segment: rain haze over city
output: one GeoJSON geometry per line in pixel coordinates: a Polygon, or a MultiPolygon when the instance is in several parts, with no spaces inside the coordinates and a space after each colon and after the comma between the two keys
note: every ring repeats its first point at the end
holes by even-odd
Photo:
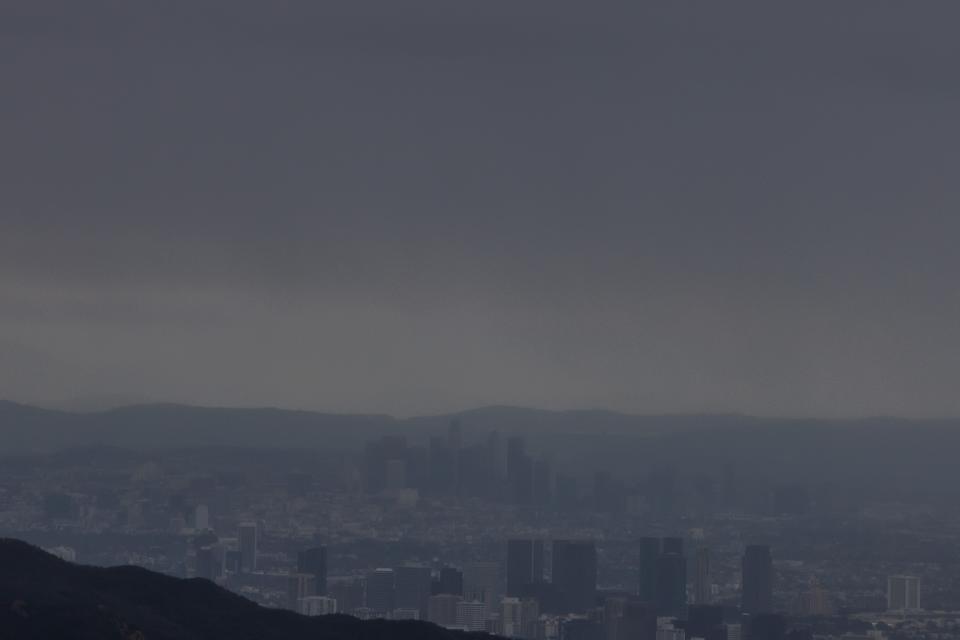
{"type": "Polygon", "coordinates": [[[523,640],[935,640],[960,637],[960,287],[960,187],[960,5],[953,2],[667,2],[543,0],[0,0],[0,638],[285,638],[450,640],[476,634],[523,640]]]}

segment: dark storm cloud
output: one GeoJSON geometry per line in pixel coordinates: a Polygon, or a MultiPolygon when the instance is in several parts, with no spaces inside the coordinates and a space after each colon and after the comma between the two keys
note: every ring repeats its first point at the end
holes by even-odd
{"type": "Polygon", "coordinates": [[[197,401],[413,412],[492,402],[605,406],[636,411],[721,409],[777,413],[957,413],[950,382],[960,370],[956,325],[957,170],[960,153],[957,10],[952,3],[770,3],[354,2],[6,2],[0,9],[0,187],[0,323],[7,395],[37,399],[114,392],[197,401]],[[10,372],[19,367],[36,372],[24,383],[10,372]]]}

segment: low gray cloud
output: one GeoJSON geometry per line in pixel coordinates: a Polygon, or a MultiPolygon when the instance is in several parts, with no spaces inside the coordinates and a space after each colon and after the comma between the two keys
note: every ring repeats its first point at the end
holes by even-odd
{"type": "Polygon", "coordinates": [[[953,76],[960,49],[952,31],[959,13],[953,3],[740,4],[529,2],[18,2],[0,7],[0,224],[0,346],[5,396],[43,401],[115,393],[162,399],[414,413],[499,402],[551,406],[603,406],[632,411],[732,410],[788,414],[956,414],[960,409],[949,384],[959,371],[956,232],[960,89],[953,76]]]}

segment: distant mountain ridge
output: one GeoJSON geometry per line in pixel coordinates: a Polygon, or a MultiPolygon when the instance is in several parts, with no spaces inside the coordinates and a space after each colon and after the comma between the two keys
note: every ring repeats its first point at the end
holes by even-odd
{"type": "Polygon", "coordinates": [[[684,469],[716,474],[723,468],[743,468],[788,482],[806,479],[815,468],[823,481],[870,483],[894,481],[890,470],[908,474],[917,484],[929,487],[949,486],[960,480],[953,453],[960,449],[960,419],[922,420],[879,418],[849,420],[765,418],[737,415],[630,415],[607,411],[556,411],[511,407],[487,407],[450,414],[401,419],[382,415],[336,414],[266,408],[213,408],[163,404],[129,406],[96,413],[71,413],[0,401],[0,455],[53,452],[94,447],[132,450],[145,452],[189,448],[282,449],[302,452],[332,450],[358,454],[366,442],[392,433],[407,436],[412,445],[426,446],[428,436],[444,433],[453,419],[461,422],[465,443],[484,441],[493,430],[501,436],[524,435],[530,454],[552,460],[557,469],[588,476],[600,470],[639,478],[656,470],[684,469]]]}
{"type": "Polygon", "coordinates": [[[306,617],[287,611],[264,608],[203,579],[178,579],[136,567],[97,568],[68,563],[24,542],[13,539],[0,539],[0,637],[16,640],[261,640],[464,640],[480,635],[450,631],[425,622],[409,621],[362,621],[346,616],[306,617]]]}

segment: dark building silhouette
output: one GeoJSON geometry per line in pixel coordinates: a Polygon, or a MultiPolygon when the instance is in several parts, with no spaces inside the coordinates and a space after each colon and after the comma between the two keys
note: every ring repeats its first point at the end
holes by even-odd
{"type": "Polygon", "coordinates": [[[725,624],[723,607],[704,605],[691,605],[688,610],[688,615],[684,626],[686,638],[702,638],[706,640],[727,640],[727,632],[725,624]]]}
{"type": "Polygon", "coordinates": [[[743,612],[754,616],[772,612],[773,569],[771,552],[769,546],[763,545],[751,545],[746,547],[742,562],[742,599],[741,608],[743,612]]]}
{"type": "Polygon", "coordinates": [[[240,556],[240,570],[244,572],[252,572],[256,570],[258,549],[258,530],[257,523],[240,523],[238,532],[240,556]]]}
{"type": "Polygon", "coordinates": [[[367,443],[364,453],[364,488],[367,493],[375,494],[384,491],[395,478],[391,478],[391,471],[405,470],[408,455],[406,438],[402,436],[385,436],[378,440],[367,443]]]}
{"type": "Polygon", "coordinates": [[[516,539],[508,541],[507,546],[506,579],[506,595],[510,597],[520,597],[534,595],[537,588],[544,580],[544,546],[542,540],[524,540],[516,539]]]}
{"type": "Polygon", "coordinates": [[[699,605],[705,605],[710,604],[712,598],[711,591],[711,585],[710,552],[708,547],[701,546],[697,548],[694,560],[694,567],[693,576],[694,582],[693,586],[694,602],[699,605]]]}
{"type": "Polygon", "coordinates": [[[657,562],[661,549],[661,543],[659,538],[649,537],[642,537],[639,546],[639,582],[638,595],[641,600],[653,603],[657,598],[657,562]]]}
{"type": "Polygon", "coordinates": [[[597,621],[588,619],[576,618],[563,620],[560,625],[560,640],[605,640],[605,636],[604,627],[597,621]]]}
{"type": "Polygon", "coordinates": [[[561,612],[568,613],[582,613],[596,606],[597,557],[595,543],[591,541],[577,541],[557,540],[553,542],[552,557],[552,580],[557,604],[561,612]]]}
{"type": "Polygon", "coordinates": [[[781,615],[777,614],[759,614],[761,615],[751,616],[748,621],[748,633],[747,638],[750,640],[785,640],[787,633],[787,627],[785,618],[781,615]]]}
{"type": "Polygon", "coordinates": [[[679,537],[664,537],[662,540],[662,547],[661,549],[662,553],[674,553],[679,555],[683,555],[684,549],[683,539],[679,537]]]}
{"type": "Polygon", "coordinates": [[[364,581],[359,578],[348,578],[335,580],[328,583],[328,592],[331,597],[337,599],[337,604],[338,612],[348,614],[352,613],[355,610],[364,606],[364,581]]]}
{"type": "Polygon", "coordinates": [[[606,640],[655,640],[657,631],[657,615],[656,610],[652,602],[643,600],[639,596],[609,597],[604,600],[604,618],[606,630],[606,640]]]}
{"type": "Polygon", "coordinates": [[[440,569],[436,578],[433,582],[432,592],[434,596],[442,594],[463,596],[463,572],[456,568],[447,566],[440,569]]]}
{"type": "Polygon", "coordinates": [[[397,568],[394,572],[394,608],[414,610],[419,611],[420,619],[427,619],[427,613],[428,601],[431,594],[431,584],[432,580],[431,571],[428,567],[405,566],[397,568]]]}
{"type": "Polygon", "coordinates": [[[316,547],[304,550],[298,553],[297,566],[298,573],[305,574],[311,574],[314,578],[314,584],[315,594],[310,595],[327,595],[327,549],[324,545],[316,547]]]}
{"type": "Polygon", "coordinates": [[[365,584],[365,599],[366,607],[370,609],[376,614],[384,616],[390,613],[395,607],[395,575],[392,569],[381,568],[367,573],[365,584]]]}
{"type": "Polygon", "coordinates": [[[658,615],[667,617],[686,618],[686,581],[687,575],[686,560],[682,553],[670,552],[661,553],[657,561],[657,596],[655,601],[658,615]]]}
{"type": "Polygon", "coordinates": [[[209,545],[198,548],[196,555],[196,577],[203,578],[213,581],[222,576],[222,566],[217,547],[209,545]]]}

